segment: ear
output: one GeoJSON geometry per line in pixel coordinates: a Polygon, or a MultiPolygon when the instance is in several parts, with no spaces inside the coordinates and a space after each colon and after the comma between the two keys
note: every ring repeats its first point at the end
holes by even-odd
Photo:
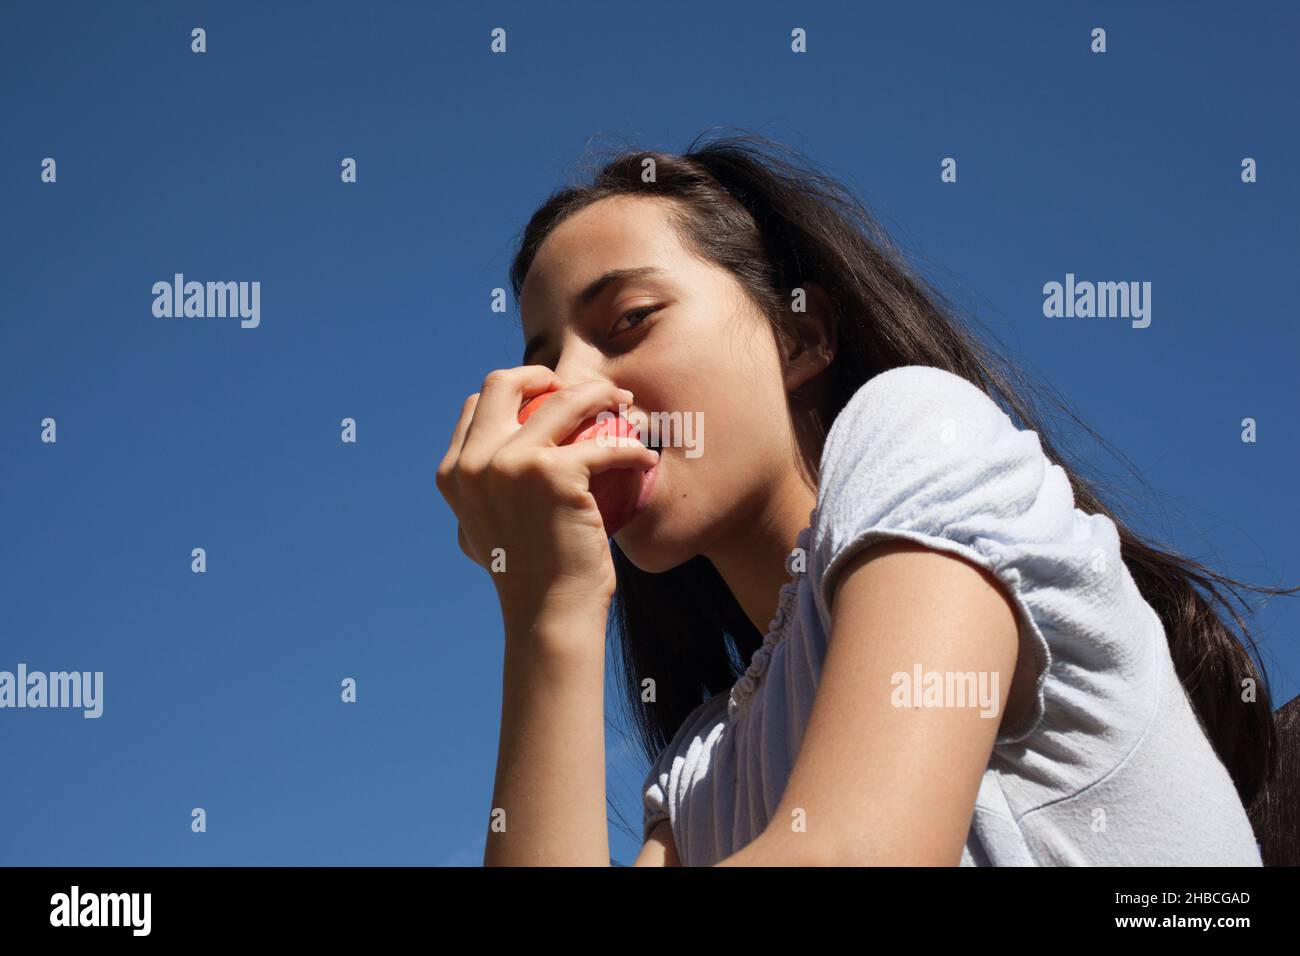
{"type": "Polygon", "coordinates": [[[828,295],[820,284],[808,280],[791,290],[791,307],[785,318],[781,335],[784,361],[784,383],[787,392],[793,392],[828,368],[836,354],[837,334],[834,309],[828,295]]]}

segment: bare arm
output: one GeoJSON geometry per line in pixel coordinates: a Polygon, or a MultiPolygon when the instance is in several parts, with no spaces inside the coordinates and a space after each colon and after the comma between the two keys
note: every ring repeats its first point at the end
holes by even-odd
{"type": "Polygon", "coordinates": [[[589,441],[565,442],[577,426],[592,415],[633,399],[632,393],[599,379],[562,389],[556,373],[542,365],[492,371],[485,379],[482,391],[467,397],[436,475],[437,486],[458,518],[458,544],[470,559],[491,572],[501,606],[505,633],[502,716],[495,781],[484,865],[610,865],[605,804],[603,681],[606,618],[617,579],[601,514],[589,487],[592,475],[615,468],[649,469],[657,463],[657,454],[639,443],[607,445],[589,441]],[[529,416],[521,415],[524,399],[552,389],[557,393],[529,416]]]}
{"type": "Polygon", "coordinates": [[[610,866],[605,775],[603,689],[605,616],[597,606],[512,621],[506,613],[506,638],[501,727],[492,809],[484,859],[484,866],[610,866]]]}
{"type": "MultiPolygon", "coordinates": [[[[904,542],[883,542],[860,554],[842,574],[834,600],[832,636],[810,722],[781,802],[764,832],[716,866],[957,865],[973,812],[974,799],[999,726],[1026,712],[1033,674],[1018,646],[1015,611],[992,575],[956,557],[904,542]],[[910,673],[915,662],[930,670],[983,671],[1000,675],[996,719],[986,719],[970,709],[903,710],[891,704],[891,674],[910,673]]],[[[654,828],[635,865],[665,865],[669,851],[676,862],[676,850],[667,820],[654,828]]]]}
{"type": "Polygon", "coordinates": [[[1033,675],[1018,647],[1018,627],[1012,604],[991,574],[954,556],[905,542],[882,542],[856,557],[841,577],[833,602],[831,639],[809,724],[781,801],[766,829],[750,844],[716,864],[722,866],[957,865],[968,832],[980,779],[986,768],[998,726],[1025,713],[1033,675]],[[918,662],[927,670],[997,673],[996,716],[988,720],[969,707],[928,709],[893,706],[891,676],[910,672],[918,662]]]}
{"type": "Polygon", "coordinates": [[[721,863],[726,866],[801,858],[830,865],[957,865],[971,823],[977,791],[1000,724],[1024,711],[1032,671],[1018,666],[1018,623],[1010,599],[990,573],[957,557],[905,542],[882,542],[857,555],[840,579],[832,610],[832,634],[809,725],[782,798],[767,829],[749,846],[721,863]],[[918,663],[927,671],[997,674],[996,715],[986,719],[976,708],[894,706],[892,675],[910,673],[918,663]]]}

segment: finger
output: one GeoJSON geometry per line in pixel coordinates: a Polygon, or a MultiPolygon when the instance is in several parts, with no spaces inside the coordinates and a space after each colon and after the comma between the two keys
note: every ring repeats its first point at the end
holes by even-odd
{"type": "Polygon", "coordinates": [[[474,393],[467,397],[463,405],[446,452],[437,469],[438,477],[445,477],[455,465],[458,459],[479,398],[479,393],[474,393]]]}
{"type": "Polygon", "coordinates": [[[458,457],[474,415],[481,394],[477,392],[467,397],[463,404],[461,412],[448,447],[448,453],[453,457],[458,457]]]}
{"type": "Polygon", "coordinates": [[[623,444],[607,445],[595,440],[581,441],[569,446],[563,446],[555,452],[585,469],[588,475],[595,475],[613,469],[623,469],[648,470],[658,463],[660,456],[658,452],[648,448],[634,439],[626,438],[623,444]]]}
{"type": "Polygon", "coordinates": [[[518,413],[526,395],[530,396],[559,387],[558,375],[546,366],[529,365],[509,369],[495,370],[485,378],[478,403],[462,448],[462,453],[469,448],[488,457],[518,430],[518,413]]]}
{"type": "Polygon", "coordinates": [[[620,403],[630,405],[633,400],[633,393],[606,381],[596,380],[562,389],[538,408],[518,431],[517,440],[535,444],[540,440],[559,445],[575,432],[582,423],[603,411],[616,410],[620,403]]]}

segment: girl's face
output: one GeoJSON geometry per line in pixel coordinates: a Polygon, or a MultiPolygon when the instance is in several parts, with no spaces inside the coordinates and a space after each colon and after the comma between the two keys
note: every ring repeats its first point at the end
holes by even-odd
{"type": "Polygon", "coordinates": [[[771,521],[773,508],[795,478],[795,453],[778,344],[767,321],[730,273],[684,248],[666,217],[666,200],[618,196],[598,201],[561,222],[541,245],[521,290],[520,303],[526,349],[522,364],[545,364],[556,371],[566,386],[601,378],[634,392],[629,418],[647,430],[652,416],[659,412],[661,456],[652,491],[642,510],[615,535],[620,548],[641,570],[663,572],[771,521]]]}

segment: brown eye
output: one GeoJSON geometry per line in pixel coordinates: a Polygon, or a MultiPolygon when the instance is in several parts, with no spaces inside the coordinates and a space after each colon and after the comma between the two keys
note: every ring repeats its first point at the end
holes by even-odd
{"type": "Polygon", "coordinates": [[[628,328],[634,328],[639,325],[654,312],[658,311],[658,307],[647,307],[626,313],[620,317],[611,330],[611,335],[619,330],[620,323],[636,318],[635,322],[629,322],[628,328]]]}

